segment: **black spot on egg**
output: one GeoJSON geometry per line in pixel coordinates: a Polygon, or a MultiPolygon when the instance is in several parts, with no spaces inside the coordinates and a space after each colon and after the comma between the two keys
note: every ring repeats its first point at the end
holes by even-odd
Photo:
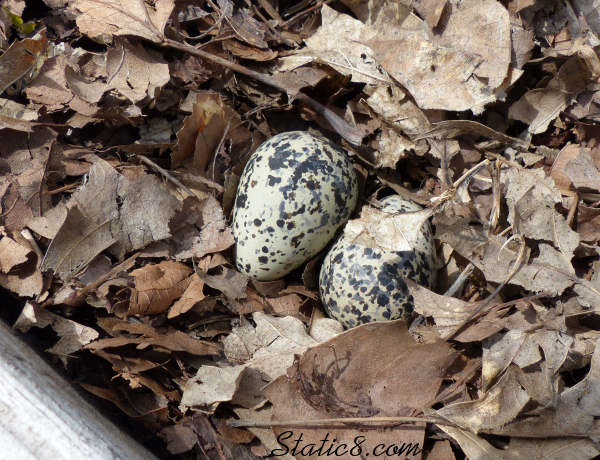
{"type": "Polygon", "coordinates": [[[301,265],[320,251],[350,216],[356,204],[358,186],[353,166],[343,149],[329,140],[299,131],[279,134],[261,145],[250,158],[240,179],[233,214],[233,233],[237,244],[236,255],[236,266],[252,267],[247,272],[251,277],[262,280],[270,280],[279,278],[301,265]],[[258,254],[264,253],[265,246],[277,255],[259,268],[258,254]],[[248,230],[248,223],[252,224],[253,231],[248,230]],[[266,241],[267,234],[271,240],[267,246],[266,241]]]}
{"type": "MultiPolygon", "coordinates": [[[[402,251],[384,250],[378,247],[368,247],[355,243],[354,238],[346,235],[341,235],[324,258],[319,277],[319,289],[324,307],[329,316],[339,321],[347,328],[370,322],[403,318],[409,318],[414,308],[414,301],[402,276],[404,276],[430,288],[433,281],[433,243],[429,223],[421,227],[419,235],[415,242],[413,251],[402,251]],[[336,304],[336,309],[330,307],[331,302],[336,304]]],[[[411,212],[419,210],[419,206],[395,196],[383,200],[385,212],[411,212]]]]}

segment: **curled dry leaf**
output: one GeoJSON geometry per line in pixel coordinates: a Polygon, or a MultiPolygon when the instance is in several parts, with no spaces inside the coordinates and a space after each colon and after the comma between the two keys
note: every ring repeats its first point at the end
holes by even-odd
{"type": "Polygon", "coordinates": [[[549,125],[575,98],[578,94],[586,88],[586,82],[594,81],[598,74],[599,60],[595,53],[582,50],[578,55],[573,56],[562,66],[557,74],[548,84],[545,88],[538,88],[530,90],[511,106],[509,110],[509,118],[520,120],[528,125],[528,129],[531,134],[537,134],[546,131],[549,125]]]}
{"type": "Polygon", "coordinates": [[[177,143],[171,157],[173,167],[179,166],[187,158],[193,155],[194,165],[204,172],[213,156],[217,154],[216,149],[224,133],[226,123],[222,100],[218,93],[204,91],[198,93],[190,115],[185,118],[182,126],[177,134],[177,143]]]}
{"type": "Polygon", "coordinates": [[[496,384],[491,388],[478,400],[450,404],[436,411],[437,415],[475,433],[484,430],[495,430],[500,429],[515,419],[529,401],[529,396],[519,382],[518,371],[515,367],[509,367],[507,371],[501,376],[496,384]]]}
{"type": "Polygon", "coordinates": [[[189,283],[187,287],[181,296],[172,306],[169,310],[167,317],[170,319],[187,312],[191,309],[199,302],[205,298],[203,291],[204,285],[204,281],[195,273],[191,275],[189,283]]]}
{"type": "Polygon", "coordinates": [[[44,328],[50,325],[59,337],[58,342],[45,351],[59,356],[66,364],[66,357],[81,349],[85,346],[99,337],[99,333],[94,329],[50,312],[42,308],[37,307],[31,303],[27,303],[13,326],[23,332],[27,332],[32,327],[44,328]]]}
{"type": "Polygon", "coordinates": [[[131,293],[129,309],[129,314],[140,315],[151,315],[161,313],[167,310],[173,301],[178,298],[184,293],[191,281],[189,275],[193,272],[188,266],[174,261],[164,261],[157,264],[150,264],[135,270],[130,273],[134,278],[135,287],[131,293]]]}

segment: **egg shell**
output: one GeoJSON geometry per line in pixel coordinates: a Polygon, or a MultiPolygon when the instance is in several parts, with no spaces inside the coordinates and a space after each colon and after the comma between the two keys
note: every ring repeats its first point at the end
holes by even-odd
{"type": "MultiPolygon", "coordinates": [[[[412,250],[396,251],[382,248],[397,246],[397,240],[390,240],[381,245],[377,244],[368,245],[364,242],[369,240],[368,236],[361,239],[347,228],[356,221],[351,221],[344,232],[325,256],[319,276],[319,288],[323,305],[328,315],[342,323],[347,328],[374,321],[390,320],[410,317],[414,307],[414,302],[402,277],[406,277],[424,286],[431,287],[434,280],[434,248],[431,229],[428,221],[415,227],[418,231],[410,241],[412,250]]],[[[382,224],[391,221],[385,216],[422,210],[420,206],[397,195],[393,195],[382,200],[383,207],[381,211],[369,209],[371,219],[375,222],[374,216],[380,215],[382,224]]],[[[391,233],[402,234],[402,229],[397,229],[391,233]]],[[[408,213],[403,219],[412,219],[408,213]]],[[[369,233],[367,224],[363,233],[369,233]]],[[[366,214],[364,209],[360,219],[366,214]]]]}
{"type": "Polygon", "coordinates": [[[239,271],[257,280],[266,281],[281,278],[313,257],[326,246],[335,235],[337,230],[348,220],[356,205],[358,194],[358,185],[353,166],[346,153],[341,147],[326,139],[301,131],[292,131],[279,134],[266,141],[251,155],[240,178],[233,211],[233,234],[236,241],[236,265],[239,271]]]}

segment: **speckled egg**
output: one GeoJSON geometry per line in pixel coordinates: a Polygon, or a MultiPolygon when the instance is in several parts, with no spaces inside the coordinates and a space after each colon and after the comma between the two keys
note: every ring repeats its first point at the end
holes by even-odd
{"type": "MultiPolygon", "coordinates": [[[[422,210],[420,206],[397,195],[393,195],[382,200],[382,210],[369,209],[371,221],[363,220],[350,221],[344,232],[325,256],[319,276],[319,286],[322,302],[328,315],[339,321],[347,328],[374,321],[390,320],[410,317],[413,310],[413,300],[402,277],[407,277],[424,286],[431,287],[434,279],[434,248],[431,230],[428,220],[421,225],[417,223],[409,230],[399,228],[395,215],[422,210]],[[380,237],[361,236],[377,226],[378,216],[382,226],[391,223],[394,227],[391,232],[388,228],[380,232],[380,237]],[[400,250],[393,250],[405,236],[410,238],[410,244],[400,250]],[[359,228],[353,232],[348,229],[356,222],[359,228]],[[412,231],[412,239],[407,234],[412,231]],[[386,218],[391,215],[394,220],[386,218]]],[[[406,223],[413,224],[411,214],[400,216],[406,223]]],[[[364,207],[360,219],[366,219],[364,207]]]]}
{"type": "Polygon", "coordinates": [[[323,249],[334,236],[337,230],[348,220],[356,205],[358,193],[357,178],[351,162],[342,148],[329,140],[301,131],[280,133],[261,145],[251,156],[245,167],[238,186],[233,213],[233,233],[236,243],[236,265],[239,271],[257,280],[266,281],[281,278],[310,259],[323,249]]]}

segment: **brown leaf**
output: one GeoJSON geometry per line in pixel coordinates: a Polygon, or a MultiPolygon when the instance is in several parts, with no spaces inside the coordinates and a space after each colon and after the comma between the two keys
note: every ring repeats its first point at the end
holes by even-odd
{"type": "Polygon", "coordinates": [[[157,434],[166,441],[166,445],[167,449],[171,454],[176,455],[182,454],[190,450],[199,442],[199,438],[191,426],[185,425],[179,422],[178,424],[165,427],[157,434]]]}
{"type": "MultiPolygon", "coordinates": [[[[265,393],[273,405],[274,420],[302,420],[307,421],[327,418],[410,415],[413,409],[419,410],[431,403],[440,386],[447,368],[456,356],[448,345],[442,342],[431,345],[415,344],[403,321],[367,324],[347,331],[322,344],[308,349],[286,376],[279,377],[265,388],[265,393]],[[394,349],[393,353],[381,352],[394,349]]],[[[389,427],[370,431],[363,444],[363,452],[372,450],[377,444],[410,443],[422,448],[425,429],[421,426],[404,426],[400,428],[389,427]]],[[[302,427],[302,433],[306,443],[317,443],[327,434],[341,442],[351,443],[357,434],[355,428],[316,428],[302,427]]],[[[282,435],[286,428],[274,428],[276,435],[282,435]]]]}
{"type": "Polygon", "coordinates": [[[54,330],[59,337],[58,342],[45,351],[55,354],[65,360],[68,355],[80,350],[86,345],[98,338],[99,334],[95,329],[65,318],[29,303],[27,303],[13,326],[23,332],[27,332],[32,327],[43,328],[49,326],[54,330]]]}
{"type": "Polygon", "coordinates": [[[173,301],[181,296],[185,291],[191,281],[189,277],[192,270],[185,265],[174,261],[164,261],[157,264],[150,264],[138,269],[134,270],[130,273],[135,279],[135,287],[131,293],[129,309],[129,314],[142,315],[151,315],[161,313],[167,310],[173,301]]]}
{"type": "Polygon", "coordinates": [[[157,335],[153,337],[141,337],[137,338],[125,337],[121,337],[102,339],[97,340],[87,345],[85,348],[93,351],[108,348],[120,347],[133,344],[144,345],[152,345],[172,351],[179,351],[197,355],[220,355],[220,349],[218,345],[210,342],[194,339],[180,331],[176,331],[165,335],[157,335]]]}
{"type": "Polygon", "coordinates": [[[30,80],[32,75],[36,75],[46,59],[48,42],[45,29],[32,38],[27,38],[21,41],[15,41],[8,47],[0,57],[0,94],[4,92],[10,85],[22,79],[30,80]]]}
{"type": "Polygon", "coordinates": [[[593,160],[590,153],[590,149],[577,144],[568,144],[559,153],[552,166],[550,174],[559,188],[566,190],[573,188],[579,189],[582,188],[600,191],[600,173],[593,160]]]}
{"type": "Polygon", "coordinates": [[[27,262],[29,254],[32,252],[30,248],[25,247],[18,243],[8,236],[4,236],[0,241],[0,272],[7,274],[14,268],[19,265],[27,262]]]}
{"type": "Polygon", "coordinates": [[[173,168],[181,165],[184,160],[194,154],[194,165],[202,171],[205,171],[212,157],[216,154],[215,150],[224,132],[226,124],[223,104],[219,94],[208,91],[204,91],[197,94],[192,114],[185,118],[182,126],[177,135],[177,144],[171,156],[173,168]]]}
{"type": "Polygon", "coordinates": [[[274,59],[278,56],[278,53],[269,49],[258,49],[244,44],[234,39],[223,41],[223,47],[224,49],[241,58],[251,60],[263,62],[266,61],[270,61],[274,59]]]}
{"type": "Polygon", "coordinates": [[[580,204],[578,207],[578,212],[576,220],[579,235],[582,241],[593,243],[600,240],[600,209],[598,208],[591,207],[580,204]]]}
{"type": "Polygon", "coordinates": [[[170,319],[187,312],[195,306],[200,301],[205,298],[203,291],[204,285],[204,281],[195,273],[191,275],[189,284],[179,300],[177,300],[169,310],[167,317],[170,319]]]}
{"type": "MultiPolygon", "coordinates": [[[[133,103],[137,103],[148,97],[153,99],[157,97],[159,90],[169,81],[170,76],[167,62],[159,56],[148,51],[139,43],[132,43],[127,40],[118,40],[117,45],[107,52],[106,72],[110,75],[106,90],[114,89],[127,98],[133,103]]],[[[84,0],[88,1],[101,1],[99,0],[84,0]]],[[[103,0],[112,2],[117,0],[103,0]]],[[[134,4],[139,0],[132,0],[134,4]]]]}
{"type": "Polygon", "coordinates": [[[221,418],[212,418],[215,424],[218,432],[224,437],[234,442],[239,443],[246,444],[251,442],[255,437],[252,433],[246,430],[241,429],[229,426],[226,419],[221,418]]]}
{"type": "Polygon", "coordinates": [[[265,26],[251,16],[248,9],[244,8],[234,8],[234,3],[230,0],[216,0],[222,13],[225,17],[228,23],[240,39],[251,45],[261,48],[268,48],[267,44],[264,40],[265,31],[265,26]]]}
{"type": "Polygon", "coordinates": [[[65,221],[48,248],[40,267],[42,271],[51,271],[65,281],[70,279],[87,266],[93,258],[116,242],[111,230],[111,219],[98,222],[89,219],[89,215],[83,213],[77,205],[69,210],[65,221]]]}
{"type": "MultiPolygon", "coordinates": [[[[254,409],[234,408],[235,413],[242,419],[245,420],[260,422],[268,422],[272,420],[272,407],[265,407],[267,408],[254,409]]],[[[276,449],[282,448],[281,446],[277,441],[272,429],[258,428],[251,428],[253,427],[247,429],[258,438],[259,438],[266,451],[264,455],[266,455],[276,449]]],[[[280,459],[285,460],[294,460],[294,457],[289,454],[284,454],[279,456],[280,459]]]]}
{"type": "Polygon", "coordinates": [[[120,36],[125,35],[132,35],[145,38],[158,44],[163,38],[163,32],[174,5],[174,0],[157,0],[151,6],[142,0],[74,0],[70,6],[80,12],[76,16],[76,22],[81,32],[97,39],[108,38],[105,42],[109,42],[112,35],[120,36]]]}

